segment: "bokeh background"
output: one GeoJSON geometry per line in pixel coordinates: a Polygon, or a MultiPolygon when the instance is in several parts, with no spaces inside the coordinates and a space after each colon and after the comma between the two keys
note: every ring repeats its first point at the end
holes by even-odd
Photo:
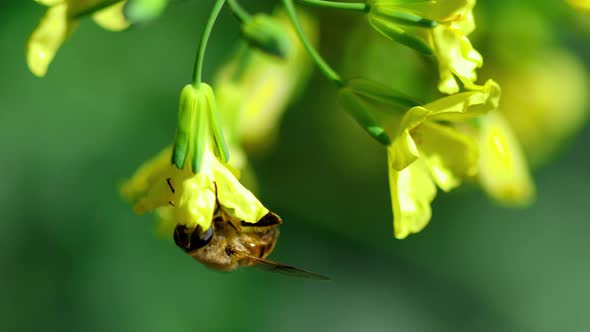
{"type": "MultiPolygon", "coordinates": [[[[590,129],[579,120],[580,131],[559,142],[559,152],[534,170],[539,192],[536,204],[529,209],[505,209],[490,202],[478,189],[470,187],[436,197],[433,220],[423,232],[402,241],[393,239],[385,154],[335,103],[335,89],[316,71],[303,95],[288,109],[273,153],[253,158],[262,201],[286,220],[273,259],[331,276],[332,282],[320,282],[287,277],[248,269],[226,274],[208,270],[179,251],[170,239],[155,234],[152,216],[136,216],[118,196],[117,187],[141,163],[169,143],[173,137],[179,90],[190,80],[196,42],[211,1],[176,1],[158,21],[120,33],[109,33],[86,20],[61,49],[46,78],[38,80],[27,70],[23,51],[25,41],[45,9],[31,1],[1,1],[0,6],[0,212],[0,330],[9,331],[459,331],[590,331],[590,228],[588,207],[590,202],[590,129]]],[[[567,51],[585,66],[590,65],[589,16],[578,15],[562,2],[520,2],[520,8],[510,8],[510,1],[482,1],[475,14],[481,27],[473,42],[483,52],[490,69],[485,75],[494,76],[494,64],[503,63],[501,46],[523,44],[502,44],[502,38],[530,41],[523,30],[543,36],[550,31],[553,44],[567,51]],[[537,26],[520,22],[518,12],[535,12],[537,26]],[[505,35],[492,35],[499,28],[505,35]]],[[[370,61],[361,57],[382,39],[361,27],[367,23],[356,14],[310,9],[322,21],[321,50],[344,74],[371,74],[370,61]],[[353,46],[360,37],[364,44],[353,46]]],[[[406,59],[411,52],[397,46],[395,56],[375,56],[400,71],[389,83],[406,86],[410,93],[431,93],[434,80],[427,80],[430,64],[406,59]],[[403,71],[405,61],[414,61],[420,77],[403,71]]],[[[226,10],[215,29],[206,60],[205,76],[211,78],[239,40],[238,26],[226,10]]],[[[252,9],[269,9],[272,1],[244,1],[252,9]]],[[[557,119],[569,117],[567,108],[557,110],[557,119]]],[[[567,86],[556,85],[554,91],[571,91],[567,86]]],[[[531,56],[516,56],[519,61],[529,61],[531,56]]],[[[522,87],[524,96],[531,93],[527,86],[522,87]]],[[[539,60],[545,55],[532,52],[539,60]]]]}

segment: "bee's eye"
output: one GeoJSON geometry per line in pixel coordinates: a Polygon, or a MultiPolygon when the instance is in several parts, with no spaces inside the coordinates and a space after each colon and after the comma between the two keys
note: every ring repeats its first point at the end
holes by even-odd
{"type": "Polygon", "coordinates": [[[198,249],[208,244],[211,240],[213,236],[213,227],[209,227],[206,231],[202,231],[202,229],[198,226],[191,232],[183,225],[177,225],[174,231],[174,240],[176,244],[186,252],[190,252],[198,249]]]}

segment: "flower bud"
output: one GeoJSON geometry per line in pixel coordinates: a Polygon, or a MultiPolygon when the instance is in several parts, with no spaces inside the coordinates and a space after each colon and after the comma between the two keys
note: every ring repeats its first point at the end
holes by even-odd
{"type": "Polygon", "coordinates": [[[262,14],[257,14],[247,21],[243,23],[241,29],[243,37],[247,40],[250,45],[259,49],[269,54],[283,58],[287,57],[291,48],[288,32],[282,26],[269,16],[262,14]]]}
{"type": "Polygon", "coordinates": [[[128,0],[124,8],[124,12],[126,17],[133,23],[145,23],[153,20],[159,17],[163,13],[166,8],[168,4],[169,0],[128,0]]]}

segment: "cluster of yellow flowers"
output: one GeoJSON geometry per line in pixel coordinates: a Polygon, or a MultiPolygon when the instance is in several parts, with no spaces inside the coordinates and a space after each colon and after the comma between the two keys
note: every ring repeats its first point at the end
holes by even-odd
{"type": "MultiPolygon", "coordinates": [[[[242,34],[247,43],[241,46],[219,72],[211,85],[201,82],[200,69],[209,31],[225,1],[216,0],[212,15],[204,32],[195,67],[195,80],[181,90],[176,135],[173,144],[140,168],[122,187],[122,195],[133,203],[136,212],[156,211],[161,218],[172,224],[207,230],[218,207],[237,220],[254,224],[270,211],[239,180],[243,172],[249,171],[245,147],[251,151],[268,149],[284,110],[306,80],[313,62],[338,87],[340,99],[348,112],[369,135],[384,146],[387,155],[395,237],[401,239],[422,230],[432,218],[431,205],[438,188],[448,192],[464,182],[477,183],[493,199],[508,205],[527,205],[535,199],[535,188],[519,143],[500,109],[502,104],[500,85],[493,80],[477,84],[477,70],[483,66],[483,58],[468,38],[476,27],[473,12],[477,0],[406,1],[400,0],[370,0],[356,3],[309,0],[298,0],[311,5],[356,11],[366,16],[371,27],[387,38],[412,48],[437,62],[439,78],[437,87],[443,97],[423,105],[389,87],[364,79],[344,80],[323,60],[316,50],[317,25],[311,18],[295,11],[292,0],[282,0],[284,8],[271,15],[259,14],[251,16],[233,0],[227,2],[242,24],[242,34]]],[[[28,41],[27,60],[31,71],[38,76],[44,76],[58,49],[84,16],[90,15],[101,26],[110,30],[122,30],[129,26],[127,10],[132,4],[135,11],[138,1],[80,0],[34,0],[50,7],[28,41]]],[[[585,2],[571,0],[571,4],[583,8],[585,2]]]]}
{"type": "MultiPolygon", "coordinates": [[[[421,2],[386,0],[374,0],[369,2],[368,18],[371,25],[384,36],[413,48],[422,53],[435,55],[438,64],[440,80],[438,86],[438,91],[450,95],[424,105],[416,105],[397,114],[388,116],[383,122],[384,131],[393,138],[387,145],[389,179],[394,220],[394,235],[400,239],[422,230],[432,218],[431,204],[436,194],[436,186],[446,192],[454,189],[464,181],[477,181],[493,199],[505,204],[526,205],[534,200],[535,188],[519,144],[499,109],[501,102],[501,88],[494,80],[489,80],[483,85],[476,85],[477,75],[475,71],[483,65],[483,58],[473,47],[467,36],[476,28],[472,12],[476,0],[427,1],[421,2]]],[[[352,86],[348,86],[358,97],[358,103],[364,103],[366,109],[385,108],[389,107],[379,100],[384,94],[352,86]]]]}

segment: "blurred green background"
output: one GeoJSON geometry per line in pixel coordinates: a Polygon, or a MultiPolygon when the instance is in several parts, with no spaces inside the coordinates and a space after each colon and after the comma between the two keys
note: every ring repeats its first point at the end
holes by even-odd
{"type": "MultiPolygon", "coordinates": [[[[587,127],[548,165],[536,171],[539,199],[531,209],[511,210],[495,206],[479,191],[467,188],[448,194],[438,193],[432,223],[421,233],[402,241],[393,239],[385,153],[334,104],[335,90],[316,72],[303,97],[293,104],[284,120],[277,147],[271,155],[253,160],[259,180],[262,201],[286,220],[273,259],[331,276],[332,282],[316,282],[245,269],[230,274],[210,271],[179,251],[171,241],[155,234],[151,216],[136,216],[118,196],[117,187],[141,163],[172,141],[179,90],[190,80],[196,41],[211,1],[178,1],[156,22],[121,33],[109,33],[86,20],[61,49],[46,78],[37,80],[26,68],[23,45],[45,9],[31,1],[12,1],[0,3],[0,140],[2,147],[0,170],[0,330],[7,331],[501,331],[590,331],[590,249],[588,216],[590,169],[588,146],[590,131],[587,127]]],[[[322,52],[339,68],[351,27],[364,22],[354,15],[313,9],[322,19],[322,52]]],[[[206,60],[205,76],[211,78],[239,38],[239,29],[227,11],[215,29],[206,60]]],[[[569,31],[546,7],[547,19],[558,27],[558,38],[589,64],[590,53],[585,35],[569,31]]],[[[487,29],[503,22],[487,13],[487,29]]],[[[249,7],[269,8],[270,1],[249,7]]],[[[493,46],[474,44],[483,50],[493,46]]],[[[490,3],[481,8],[494,11],[490,3]]]]}

